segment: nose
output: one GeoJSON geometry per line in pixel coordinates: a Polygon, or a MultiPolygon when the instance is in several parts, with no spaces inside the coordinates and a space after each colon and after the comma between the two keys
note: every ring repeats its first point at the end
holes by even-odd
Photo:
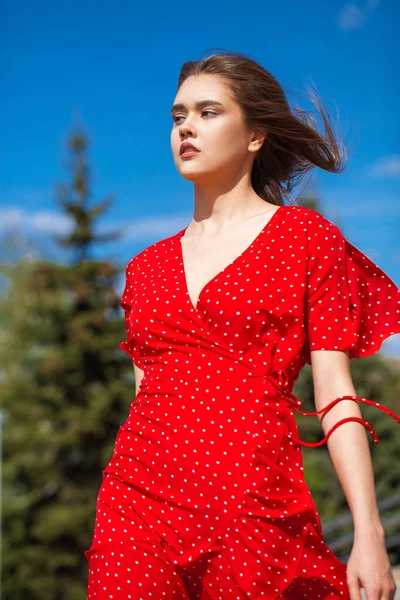
{"type": "Polygon", "coordinates": [[[181,143],[186,140],[187,137],[194,138],[193,130],[189,128],[185,128],[185,130],[180,131],[180,139],[181,143]]]}
{"type": "Polygon", "coordinates": [[[178,125],[179,131],[179,135],[182,142],[189,133],[191,137],[194,137],[195,132],[195,128],[192,123],[189,116],[187,115],[184,122],[179,127],[178,125]]]}

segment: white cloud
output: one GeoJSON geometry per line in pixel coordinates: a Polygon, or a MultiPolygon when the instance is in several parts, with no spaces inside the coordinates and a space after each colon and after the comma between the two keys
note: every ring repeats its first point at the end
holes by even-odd
{"type": "Polygon", "coordinates": [[[366,5],[361,7],[354,3],[346,3],[341,10],[338,17],[338,25],[340,30],[347,31],[355,29],[363,25],[371,15],[379,4],[380,0],[367,0],[366,5]]]}
{"type": "Polygon", "coordinates": [[[48,211],[49,212],[43,211],[44,212],[39,212],[33,215],[31,228],[36,231],[55,234],[65,234],[70,232],[73,225],[72,220],[68,216],[48,211]]]}
{"type": "Polygon", "coordinates": [[[8,209],[3,207],[0,212],[0,231],[7,229],[11,227],[20,227],[23,222],[24,218],[24,212],[19,209],[10,208],[8,209]]]}
{"type": "MultiPolygon", "coordinates": [[[[70,232],[73,226],[73,221],[69,216],[53,211],[41,211],[29,213],[27,210],[4,206],[0,208],[0,233],[13,229],[25,232],[34,232],[48,234],[64,235],[70,232]]],[[[132,222],[108,222],[102,226],[96,228],[97,232],[104,233],[116,230],[123,233],[123,241],[146,241],[150,238],[162,239],[171,235],[184,228],[190,220],[191,216],[182,214],[160,217],[137,218],[132,222]]]]}
{"type": "Polygon", "coordinates": [[[363,11],[359,7],[353,3],[347,3],[342,9],[339,15],[338,20],[338,25],[341,30],[348,31],[354,29],[358,27],[363,24],[364,18],[363,11]]]}
{"type": "Polygon", "coordinates": [[[400,154],[395,154],[390,156],[379,159],[372,167],[369,173],[371,177],[400,177],[400,154]]]}
{"type": "MultiPolygon", "coordinates": [[[[0,234],[11,229],[23,232],[35,232],[40,234],[67,235],[73,227],[73,222],[69,216],[64,213],[49,209],[35,210],[39,206],[52,200],[54,193],[51,187],[38,187],[26,185],[21,185],[5,191],[0,189],[0,234]]],[[[175,233],[187,225],[191,219],[191,214],[180,214],[139,218],[120,222],[107,220],[101,225],[96,226],[96,231],[103,234],[117,230],[123,233],[123,241],[143,241],[147,243],[149,239],[162,239],[175,233]]]]}
{"type": "Polygon", "coordinates": [[[10,207],[0,207],[0,233],[10,229],[16,229],[26,231],[32,231],[51,234],[66,234],[72,229],[72,221],[68,216],[52,211],[40,211],[33,213],[29,213],[22,209],[10,207]]]}

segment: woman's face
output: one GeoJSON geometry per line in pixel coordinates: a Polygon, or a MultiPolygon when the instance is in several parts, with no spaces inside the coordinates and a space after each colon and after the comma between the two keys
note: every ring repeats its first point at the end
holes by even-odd
{"type": "Polygon", "coordinates": [[[184,81],[175,97],[171,113],[172,117],[171,145],[175,164],[182,177],[195,183],[207,184],[225,177],[235,176],[244,169],[250,169],[256,152],[260,147],[265,138],[253,138],[252,132],[248,131],[243,122],[241,110],[238,104],[231,98],[227,84],[219,77],[207,74],[190,77],[184,81]],[[180,145],[185,141],[191,143],[200,151],[193,156],[185,158],[180,156],[180,145]]]}

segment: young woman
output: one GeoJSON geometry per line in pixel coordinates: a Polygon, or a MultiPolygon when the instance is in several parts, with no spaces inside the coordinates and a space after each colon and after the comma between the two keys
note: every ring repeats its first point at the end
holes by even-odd
{"type": "Polygon", "coordinates": [[[86,554],[89,563],[88,600],[167,599],[181,600],[298,599],[360,599],[361,585],[371,600],[393,599],[395,586],[385,546],[384,533],[377,508],[367,430],[378,440],[372,427],[362,418],[358,401],[372,404],[400,422],[400,418],[385,407],[355,395],[348,359],[375,354],[385,338],[400,332],[400,290],[380,268],[344,238],[338,227],[312,209],[285,202],[296,178],[316,166],[333,173],[342,170],[343,155],[322,108],[327,137],[319,133],[309,115],[291,110],[276,79],[255,61],[241,54],[226,52],[183,65],[172,110],[171,148],[179,174],[194,184],[194,214],[191,223],[181,231],[150,246],[131,259],[126,269],[126,285],[122,299],[128,336],[120,346],[133,359],[137,389],[128,418],[118,431],[113,457],[105,468],[98,496],[94,539],[86,554]],[[342,563],[324,542],[320,519],[303,474],[301,445],[317,446],[327,441],[330,454],[354,519],[354,545],[348,565],[342,563]],[[311,363],[317,412],[305,413],[291,390],[304,364],[311,363]],[[299,438],[294,412],[319,415],[325,438],[313,445],[299,438]]]}

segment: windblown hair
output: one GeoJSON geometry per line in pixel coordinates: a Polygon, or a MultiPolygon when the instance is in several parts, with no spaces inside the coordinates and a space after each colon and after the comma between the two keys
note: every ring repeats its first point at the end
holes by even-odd
{"type": "Polygon", "coordinates": [[[312,103],[316,105],[324,123],[326,134],[319,132],[315,118],[308,112],[296,106],[291,109],[281,86],[275,77],[250,57],[238,52],[224,51],[196,61],[184,62],[179,75],[177,90],[188,77],[204,74],[219,76],[228,85],[231,95],[240,107],[245,126],[266,132],[266,139],[256,155],[252,165],[251,182],[254,190],[261,198],[275,205],[283,205],[285,200],[292,201],[290,194],[294,186],[310,171],[317,167],[329,172],[341,172],[346,166],[347,153],[344,144],[334,133],[331,123],[332,119],[322,100],[309,87],[309,93],[312,103]]]}

